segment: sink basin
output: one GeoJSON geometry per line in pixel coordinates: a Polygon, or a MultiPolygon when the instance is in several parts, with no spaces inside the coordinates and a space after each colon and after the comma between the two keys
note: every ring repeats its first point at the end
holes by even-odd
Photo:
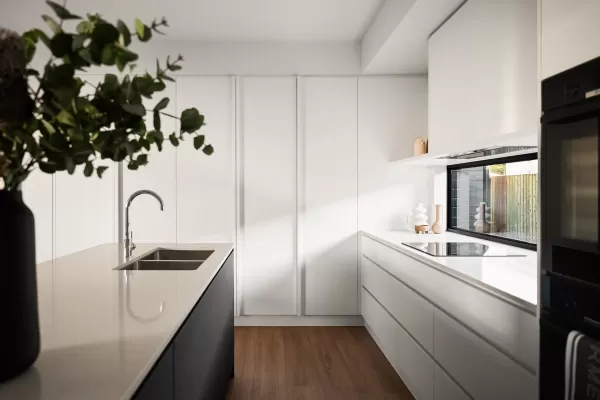
{"type": "Polygon", "coordinates": [[[203,261],[207,260],[209,256],[213,253],[213,250],[187,250],[165,249],[158,249],[144,256],[139,259],[141,261],[146,261],[150,260],[157,261],[161,261],[165,260],[170,261],[196,261],[198,260],[203,261]]]}
{"type": "Polygon", "coordinates": [[[183,260],[185,261],[177,260],[144,260],[140,260],[129,263],[122,267],[118,268],[120,270],[169,270],[173,271],[178,270],[196,270],[203,262],[203,260],[183,260]]]}
{"type": "Polygon", "coordinates": [[[125,264],[114,269],[119,270],[168,270],[172,271],[183,270],[196,270],[203,262],[207,260],[214,250],[191,250],[169,249],[159,248],[129,261],[125,264]]]}

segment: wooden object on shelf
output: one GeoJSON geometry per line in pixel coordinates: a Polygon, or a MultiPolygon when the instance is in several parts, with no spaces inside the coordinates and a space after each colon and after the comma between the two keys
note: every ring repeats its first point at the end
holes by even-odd
{"type": "Polygon", "coordinates": [[[428,151],[427,146],[427,139],[417,138],[414,142],[414,148],[413,153],[414,151],[414,156],[418,156],[420,155],[427,154],[428,151]]]}

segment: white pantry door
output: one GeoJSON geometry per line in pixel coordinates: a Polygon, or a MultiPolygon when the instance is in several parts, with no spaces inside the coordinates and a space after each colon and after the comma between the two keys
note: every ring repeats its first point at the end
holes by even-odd
{"type": "Polygon", "coordinates": [[[239,140],[242,182],[240,195],[241,207],[241,239],[240,266],[243,315],[296,315],[296,309],[296,132],[296,77],[245,77],[239,79],[240,130],[239,140]]]}
{"type": "Polygon", "coordinates": [[[205,136],[205,141],[214,147],[214,153],[209,156],[194,148],[191,138],[180,144],[177,150],[177,237],[178,243],[235,242],[235,171],[233,78],[224,76],[190,76],[177,78],[177,113],[180,114],[185,108],[196,107],[205,118],[206,125],[198,131],[205,136]]]}
{"type": "Polygon", "coordinates": [[[357,77],[312,77],[302,79],[301,92],[302,155],[303,194],[302,199],[304,211],[301,228],[305,275],[305,315],[355,315],[359,313],[358,305],[357,172],[357,77]]]}

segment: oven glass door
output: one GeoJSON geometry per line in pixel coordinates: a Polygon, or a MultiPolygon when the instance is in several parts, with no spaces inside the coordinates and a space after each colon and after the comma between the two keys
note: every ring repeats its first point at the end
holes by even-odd
{"type": "Polygon", "coordinates": [[[599,247],[599,148],[600,114],[583,119],[572,119],[548,123],[543,126],[543,148],[546,156],[544,161],[546,169],[544,196],[546,196],[545,225],[548,235],[544,238],[552,245],[593,252],[598,251],[599,247]]]}

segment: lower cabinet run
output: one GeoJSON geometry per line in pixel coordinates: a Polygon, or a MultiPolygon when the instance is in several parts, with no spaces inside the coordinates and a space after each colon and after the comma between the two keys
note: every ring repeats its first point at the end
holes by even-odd
{"type": "MultiPolygon", "coordinates": [[[[455,400],[479,399],[484,400],[531,400],[537,398],[537,380],[534,373],[510,355],[509,351],[495,344],[475,328],[464,325],[459,316],[450,315],[443,309],[444,305],[435,303],[413,289],[388,271],[389,265],[385,269],[363,255],[362,260],[362,283],[361,310],[367,328],[389,361],[417,400],[455,400]]],[[[515,321],[497,321],[501,328],[515,321]]],[[[423,263],[422,268],[431,268],[423,263]]],[[[530,338],[516,338],[517,339],[535,340],[530,338]]]]}
{"type": "Polygon", "coordinates": [[[167,348],[144,381],[133,398],[137,400],[208,400],[224,398],[231,378],[234,372],[234,285],[233,252],[226,261],[167,348]]]}

